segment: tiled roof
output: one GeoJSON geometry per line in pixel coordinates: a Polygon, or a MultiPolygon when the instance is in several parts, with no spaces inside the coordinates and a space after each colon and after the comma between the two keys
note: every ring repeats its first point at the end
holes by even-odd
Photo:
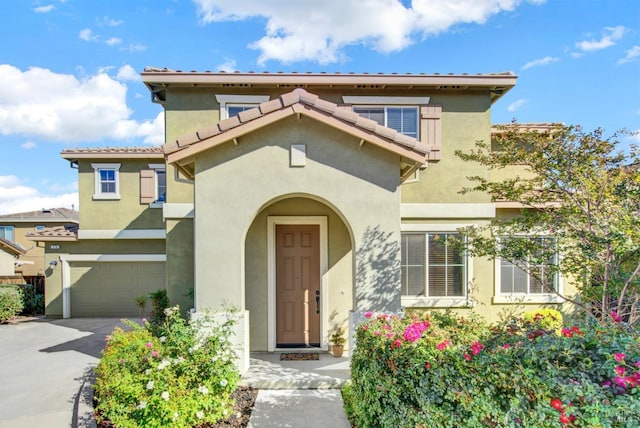
{"type": "MultiPolygon", "coordinates": [[[[306,114],[326,123],[343,128],[355,128],[368,141],[400,154],[411,158],[415,161],[425,161],[425,156],[429,151],[428,146],[413,138],[400,133],[392,129],[380,125],[375,121],[363,117],[348,109],[340,108],[337,104],[321,99],[316,95],[308,92],[301,88],[297,88],[292,91],[272,100],[260,104],[256,107],[242,112],[235,116],[221,121],[214,125],[199,130],[194,133],[179,138],[174,142],[168,143],[163,146],[166,154],[170,155],[192,147],[205,140],[215,140],[209,146],[228,141],[254,130],[249,124],[283,111],[287,114],[306,114]]],[[[178,155],[168,159],[172,162],[178,160],[184,156],[178,155]]],[[[196,153],[198,149],[185,152],[185,157],[196,153]]],[[[282,114],[273,120],[281,119],[282,114]]],[[[267,123],[260,123],[259,126],[263,126],[267,123]]]]}
{"type": "Polygon", "coordinates": [[[108,147],[86,148],[80,148],[66,149],[61,152],[62,157],[69,160],[73,160],[81,158],[164,158],[162,147],[154,146],[147,147],[141,146],[136,147],[108,147]]]}
{"type": "Polygon", "coordinates": [[[62,241],[77,240],[78,228],[79,228],[77,224],[68,224],[70,225],[65,225],[48,228],[38,231],[33,231],[29,232],[24,236],[33,241],[62,241]]]}
{"type": "Polygon", "coordinates": [[[19,244],[0,238],[0,249],[4,250],[4,251],[14,255],[22,255],[26,254],[26,250],[19,244]]]}
{"type": "Polygon", "coordinates": [[[34,211],[0,215],[0,223],[7,222],[28,222],[35,221],[58,222],[72,222],[77,223],[79,220],[79,213],[74,210],[66,208],[52,208],[50,209],[45,209],[34,211]]]}

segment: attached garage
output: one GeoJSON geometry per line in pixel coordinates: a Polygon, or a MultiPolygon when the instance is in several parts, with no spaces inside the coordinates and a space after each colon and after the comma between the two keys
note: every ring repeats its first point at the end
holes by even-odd
{"type": "MultiPolygon", "coordinates": [[[[72,261],[69,263],[70,307],[71,317],[139,317],[139,310],[135,303],[135,297],[165,288],[165,261],[110,262],[104,261],[72,261]]],[[[147,304],[147,311],[151,307],[147,304]]]]}

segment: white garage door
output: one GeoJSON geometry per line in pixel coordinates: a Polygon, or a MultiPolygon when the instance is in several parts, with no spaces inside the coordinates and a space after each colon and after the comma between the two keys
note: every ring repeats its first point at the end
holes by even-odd
{"type": "MultiPolygon", "coordinates": [[[[71,317],[139,317],[139,310],[135,303],[135,297],[165,288],[165,262],[71,262],[71,280],[71,317]]],[[[149,313],[150,306],[148,302],[145,313],[149,313]]]]}

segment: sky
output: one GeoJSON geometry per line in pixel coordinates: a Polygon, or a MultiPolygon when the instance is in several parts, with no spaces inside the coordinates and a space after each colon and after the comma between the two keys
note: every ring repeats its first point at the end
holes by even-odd
{"type": "MultiPolygon", "coordinates": [[[[146,66],[192,71],[428,73],[491,73],[511,71],[519,76],[516,86],[492,106],[492,123],[560,122],[569,125],[580,125],[587,131],[603,128],[607,137],[622,129],[640,132],[640,0],[95,0],[4,0],[0,2],[0,121],[0,215],[57,207],[78,208],[77,173],[59,154],[64,148],[155,145],[164,143],[163,107],[153,103],[139,76],[146,66]]],[[[640,135],[620,136],[623,148],[640,142],[640,135]]]]}

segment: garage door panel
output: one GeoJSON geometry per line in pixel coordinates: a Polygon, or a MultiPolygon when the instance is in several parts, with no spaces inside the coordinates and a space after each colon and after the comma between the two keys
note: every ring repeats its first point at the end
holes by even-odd
{"type": "Polygon", "coordinates": [[[137,296],[146,295],[150,292],[165,288],[165,262],[95,262],[91,263],[72,263],[71,268],[71,317],[139,317],[139,312],[134,300],[137,296]]]}

